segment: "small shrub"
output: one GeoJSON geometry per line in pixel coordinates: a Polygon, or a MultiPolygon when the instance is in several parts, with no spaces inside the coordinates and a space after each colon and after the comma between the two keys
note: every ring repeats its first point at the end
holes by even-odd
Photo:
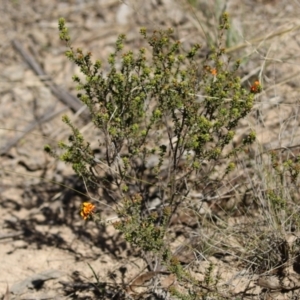
{"type": "MultiPolygon", "coordinates": [[[[67,124],[72,132],[68,142],[60,142],[59,146],[63,152],[59,157],[49,146],[45,147],[46,151],[72,166],[75,172],[89,185],[96,186],[106,191],[113,189],[118,192],[111,198],[117,205],[115,209],[118,219],[113,225],[118,230],[124,234],[124,238],[132,245],[151,255],[168,270],[176,274],[179,280],[189,277],[179,264],[174,262],[166,234],[169,229],[171,217],[186,205],[190,191],[202,189],[210,183],[222,179],[235,168],[234,159],[235,155],[243,150],[255,140],[255,132],[249,132],[240,145],[232,147],[231,143],[236,135],[235,131],[241,119],[245,118],[253,106],[256,91],[243,88],[237,73],[240,64],[239,60],[231,65],[223,47],[223,34],[229,27],[227,13],[221,17],[217,47],[212,47],[205,61],[199,61],[198,56],[201,46],[197,44],[184,51],[180,42],[174,39],[172,29],[155,31],[151,35],[144,28],[139,31],[148,44],[147,48],[141,48],[136,54],[132,51],[123,51],[126,35],[120,35],[116,42],[115,51],[108,56],[109,71],[104,75],[101,60],[92,61],[92,54],[81,49],[74,49],[64,19],[59,20],[60,37],[68,46],[66,56],[79,67],[84,79],[76,75],[72,78],[77,85],[78,98],[88,107],[91,119],[101,138],[98,146],[105,151],[101,158],[96,158],[89,143],[67,116],[63,116],[63,122],[67,124]],[[93,171],[96,166],[106,166],[105,171],[99,176],[93,171]],[[154,194],[159,198],[159,205],[153,206],[151,200],[154,194]]],[[[93,207],[85,203],[82,214],[85,218],[96,215],[93,207]]],[[[185,297],[181,294],[181,299],[194,299],[193,293],[185,297]]]]}

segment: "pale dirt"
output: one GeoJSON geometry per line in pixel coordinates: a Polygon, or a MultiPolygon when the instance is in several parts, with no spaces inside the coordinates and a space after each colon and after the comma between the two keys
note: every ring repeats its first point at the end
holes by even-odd
{"type": "MultiPolygon", "coordinates": [[[[138,274],[144,271],[146,265],[111,226],[97,227],[94,223],[81,220],[78,212],[80,204],[85,198],[75,191],[85,192],[85,188],[70,168],[43,153],[43,146],[48,143],[53,145],[68,137],[69,130],[61,121],[61,112],[54,119],[36,127],[33,131],[27,134],[0,159],[0,298],[7,299],[99,299],[93,285],[77,287],[74,283],[97,283],[91,267],[100,281],[108,283],[113,294],[118,299],[115,288],[124,286],[138,274]],[[50,278],[38,286],[26,285],[26,281],[36,275],[40,278],[46,274],[50,278]],[[60,182],[61,186],[51,181],[60,182]]],[[[65,17],[74,44],[92,52],[94,58],[105,59],[112,48],[118,34],[126,32],[129,47],[138,48],[143,43],[138,33],[140,27],[144,26],[151,29],[175,27],[179,38],[186,46],[192,42],[204,43],[204,35],[194,13],[184,1],[127,1],[128,5],[116,0],[64,1],[0,0],[1,21],[0,70],[0,148],[21,134],[32,121],[38,120],[45,112],[62,110],[65,106],[53,96],[43,81],[35,75],[12,45],[11,40],[18,39],[43,67],[46,73],[60,86],[75,94],[71,76],[79,71],[63,55],[65,47],[58,37],[57,22],[59,17],[65,17]]],[[[263,148],[268,149],[299,144],[299,118],[298,114],[299,90],[299,19],[300,5],[295,1],[241,1],[233,0],[228,2],[227,10],[232,17],[235,45],[245,43],[245,48],[233,53],[242,55],[246,61],[242,66],[242,79],[247,87],[260,73],[263,79],[264,89],[253,114],[241,127],[240,134],[248,127],[258,130],[258,141],[263,148]],[[276,36],[269,40],[260,39],[254,43],[255,39],[283,31],[289,28],[295,28],[290,32],[276,36]],[[257,111],[261,117],[257,122],[257,111]]],[[[239,268],[233,264],[215,261],[224,281],[231,285],[230,291],[240,292],[250,281],[238,277],[239,268]]],[[[214,35],[215,14],[219,8],[210,1],[200,0],[197,16],[214,35]]],[[[98,137],[93,126],[83,124],[70,110],[66,110],[91,141],[93,148],[98,146],[98,137]]],[[[198,279],[203,280],[208,261],[199,265],[195,263],[191,270],[198,279]]],[[[258,298],[263,289],[256,285],[251,291],[258,298]]],[[[275,299],[291,299],[291,294],[274,295],[275,299]]],[[[104,217],[113,213],[103,209],[104,217]]],[[[179,237],[177,242],[182,244],[184,240],[179,237]]]]}

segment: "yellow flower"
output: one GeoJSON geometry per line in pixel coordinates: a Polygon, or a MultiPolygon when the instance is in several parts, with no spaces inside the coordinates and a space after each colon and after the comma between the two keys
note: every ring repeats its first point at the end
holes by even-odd
{"type": "Polygon", "coordinates": [[[85,220],[88,218],[94,213],[95,209],[95,205],[91,203],[87,202],[84,202],[82,205],[80,213],[81,217],[85,220]]]}

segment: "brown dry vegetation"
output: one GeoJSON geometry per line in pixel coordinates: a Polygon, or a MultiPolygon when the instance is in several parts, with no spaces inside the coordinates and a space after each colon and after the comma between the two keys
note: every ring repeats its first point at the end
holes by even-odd
{"type": "MultiPolygon", "coordinates": [[[[236,170],[224,184],[215,188],[214,192],[193,191],[190,196],[193,202],[197,202],[198,212],[187,208],[173,218],[170,240],[180,262],[200,282],[211,279],[210,285],[204,285],[203,292],[212,292],[208,299],[300,299],[299,205],[298,181],[281,180],[273,168],[268,151],[273,149],[278,156],[278,165],[299,153],[299,92],[300,3],[296,1],[265,1],[153,0],[149,1],[81,0],[58,1],[0,0],[1,19],[0,74],[0,218],[0,297],[6,299],[101,299],[101,288],[105,289],[107,298],[119,299],[121,294],[137,299],[148,296],[146,282],[156,279],[162,292],[175,283],[183,290],[170,274],[147,272],[147,260],[140,257],[138,249],[132,249],[112,225],[102,226],[81,220],[78,213],[81,202],[87,199],[85,186],[69,167],[49,157],[43,150],[45,144],[54,144],[69,137],[69,128],[60,122],[62,114],[67,113],[91,143],[93,150],[99,148],[98,134],[92,124],[87,121],[82,111],[75,113],[61,101],[61,89],[76,95],[71,77],[80,71],[64,57],[65,46],[59,41],[57,23],[59,17],[64,17],[70,29],[74,45],[92,52],[93,57],[105,60],[112,49],[119,33],[127,34],[127,49],[137,49],[143,44],[138,29],[145,26],[149,31],[171,27],[185,47],[195,42],[202,44],[204,54],[209,40],[216,39],[218,18],[224,9],[229,13],[232,25],[226,38],[227,55],[242,59],[240,74],[244,86],[248,87],[258,78],[263,86],[252,113],[240,125],[237,135],[241,138],[249,127],[257,132],[257,140],[246,156],[241,156],[236,170]],[[44,70],[44,75],[38,76],[28,64],[20,49],[29,53],[44,70]],[[283,209],[274,211],[269,201],[280,202],[283,198],[289,204],[283,209]],[[281,199],[270,199],[269,190],[281,190],[281,199]],[[146,285],[146,288],[132,288],[133,285],[146,285]],[[53,86],[58,88],[60,94],[53,92],[53,86]]],[[[116,215],[108,208],[101,208],[101,212],[108,220],[116,215]]],[[[174,299],[165,293],[162,299],[174,299]]]]}

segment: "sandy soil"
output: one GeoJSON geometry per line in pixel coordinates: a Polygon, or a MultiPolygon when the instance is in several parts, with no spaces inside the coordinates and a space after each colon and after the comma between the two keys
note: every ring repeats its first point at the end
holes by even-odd
{"type": "MultiPolygon", "coordinates": [[[[53,159],[43,152],[44,145],[67,139],[69,131],[61,122],[61,116],[66,113],[71,117],[92,142],[93,147],[98,147],[97,134],[92,126],[69,109],[48,87],[53,83],[75,96],[71,76],[79,70],[64,57],[65,47],[58,37],[57,22],[59,17],[65,18],[75,45],[91,51],[94,57],[105,59],[112,49],[118,34],[125,32],[128,38],[127,46],[137,48],[143,43],[138,33],[141,26],[151,29],[174,27],[179,38],[186,46],[192,42],[205,43],[205,36],[198,20],[214,36],[215,17],[222,8],[212,1],[197,0],[197,10],[192,9],[188,2],[167,0],[162,1],[74,0],[64,1],[0,0],[1,19],[0,74],[0,247],[0,299],[99,299],[101,287],[106,282],[107,298],[118,299],[119,291],[125,289],[126,283],[145,270],[146,264],[111,226],[103,227],[82,220],[78,212],[81,202],[85,200],[85,187],[69,167],[53,159]],[[46,76],[38,76],[22,55],[20,49],[24,50],[32,56],[45,72],[46,76]]],[[[227,10],[232,17],[233,28],[229,48],[236,57],[242,56],[244,60],[241,76],[246,86],[259,76],[264,79],[264,91],[255,108],[261,118],[250,118],[240,130],[242,134],[245,127],[259,128],[258,141],[266,149],[299,144],[298,92],[299,58],[299,16],[300,5],[291,0],[284,4],[279,1],[233,1],[227,1],[227,10]]],[[[293,299],[277,293],[273,299],[293,299]]],[[[263,287],[256,287],[257,300],[263,287]]],[[[231,277],[239,270],[232,268],[231,277]]],[[[102,211],[107,216],[110,212],[102,211]]]]}

